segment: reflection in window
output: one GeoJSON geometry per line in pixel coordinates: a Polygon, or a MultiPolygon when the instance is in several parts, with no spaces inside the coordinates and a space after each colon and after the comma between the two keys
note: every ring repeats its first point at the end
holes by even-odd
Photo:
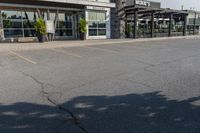
{"type": "Polygon", "coordinates": [[[105,36],[106,34],[106,13],[104,12],[98,12],[91,11],[87,13],[89,14],[88,15],[89,23],[88,21],[89,29],[89,36],[105,36]]]}
{"type": "Polygon", "coordinates": [[[55,20],[56,18],[56,13],[50,13],[50,20],[55,20]]]}
{"type": "Polygon", "coordinates": [[[94,21],[92,22],[91,20],[88,24],[89,26],[89,28],[97,28],[97,25],[98,23],[94,21]]]}
{"type": "Polygon", "coordinates": [[[98,24],[98,28],[106,28],[106,24],[105,21],[100,21],[98,24]]]}
{"type": "Polygon", "coordinates": [[[24,35],[26,37],[32,37],[36,36],[36,31],[35,33],[34,25],[38,18],[39,18],[37,13],[35,12],[31,12],[23,11],[22,13],[23,21],[24,35]]]}
{"type": "Polygon", "coordinates": [[[72,36],[72,29],[60,29],[59,31],[59,35],[62,36],[72,36]]]}
{"type": "Polygon", "coordinates": [[[23,33],[22,30],[18,29],[4,29],[4,34],[5,38],[12,38],[23,37],[23,33]]]}
{"type": "Polygon", "coordinates": [[[35,22],[33,21],[24,20],[23,23],[23,28],[35,29],[34,28],[34,26],[35,22]]]}
{"type": "Polygon", "coordinates": [[[3,10],[1,13],[3,23],[4,33],[5,38],[9,38],[26,37],[31,37],[36,36],[35,33],[34,29],[34,25],[38,17],[37,16],[36,12],[32,12],[18,11],[7,11],[3,10]]]}
{"type": "Polygon", "coordinates": [[[22,24],[22,15],[21,11],[8,11],[2,10],[1,13],[2,23],[3,21],[4,34],[5,38],[12,38],[19,37],[23,37],[22,24]]]}
{"type": "Polygon", "coordinates": [[[36,36],[36,33],[34,29],[25,29],[24,32],[24,36],[27,37],[32,37],[36,36]]]}
{"type": "MultiPolygon", "coordinates": [[[[4,34],[5,38],[27,37],[35,37],[36,35],[35,28],[34,30],[34,25],[38,18],[39,18],[38,15],[37,11],[18,11],[2,10],[0,13],[2,20],[3,24],[4,34]]],[[[58,17],[58,21],[56,27],[56,36],[73,36],[73,17],[70,15],[66,13],[59,13],[58,17]]],[[[56,12],[50,12],[50,20],[55,20],[56,18],[56,12]]],[[[41,14],[45,21],[46,19],[47,21],[47,11],[42,11],[41,14]]]]}
{"type": "Polygon", "coordinates": [[[89,36],[97,36],[98,34],[97,33],[97,29],[89,29],[89,36]]]}
{"type": "Polygon", "coordinates": [[[99,35],[106,35],[106,29],[99,29],[98,32],[99,35]]]}
{"type": "Polygon", "coordinates": [[[56,36],[64,36],[62,37],[66,36],[64,37],[69,36],[73,36],[73,32],[72,28],[73,30],[73,24],[72,26],[73,21],[72,20],[72,16],[66,13],[59,13],[58,18],[58,23],[56,27],[57,27],[56,30],[56,36]]]}
{"type": "Polygon", "coordinates": [[[38,14],[35,12],[29,12],[23,11],[22,14],[23,19],[26,19],[32,21],[36,21],[38,18],[38,14]]]}
{"type": "Polygon", "coordinates": [[[5,19],[21,19],[21,15],[22,17],[21,12],[22,11],[8,11],[2,10],[1,14],[2,12],[2,18],[5,19]]]}
{"type": "Polygon", "coordinates": [[[3,20],[4,29],[5,28],[22,28],[22,21],[20,20],[3,20]]]}

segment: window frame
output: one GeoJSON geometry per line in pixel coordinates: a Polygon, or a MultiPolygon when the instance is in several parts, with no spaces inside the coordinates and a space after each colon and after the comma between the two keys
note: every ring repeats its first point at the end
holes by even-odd
{"type": "Polygon", "coordinates": [[[93,36],[97,36],[101,37],[102,36],[106,36],[107,32],[106,28],[107,30],[106,15],[106,11],[88,11],[88,23],[90,24],[91,23],[96,23],[96,27],[90,27],[90,26],[89,24],[88,26],[88,35],[92,37],[93,36]],[[98,18],[98,14],[104,14],[105,16],[104,20],[102,20],[98,18]],[[92,35],[90,34],[90,30],[97,30],[96,33],[97,31],[96,35],[92,35]],[[93,17],[90,17],[91,12],[92,13],[95,13],[94,17],[95,15],[94,19],[90,19],[93,17]],[[100,30],[105,30],[105,34],[99,34],[100,30]],[[104,27],[103,28],[98,25],[103,24],[106,26],[104,27]]]}

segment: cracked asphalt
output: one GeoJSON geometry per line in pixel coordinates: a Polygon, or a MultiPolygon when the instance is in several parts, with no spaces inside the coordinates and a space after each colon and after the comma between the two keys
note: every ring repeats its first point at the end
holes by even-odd
{"type": "Polygon", "coordinates": [[[61,48],[13,51],[9,52],[0,52],[0,133],[200,133],[200,39],[196,38],[180,39],[150,41],[119,44],[107,44],[88,46],[61,48]]]}

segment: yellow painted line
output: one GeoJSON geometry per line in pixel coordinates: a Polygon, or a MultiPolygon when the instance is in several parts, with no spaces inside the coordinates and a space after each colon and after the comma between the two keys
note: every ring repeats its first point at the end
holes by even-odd
{"type": "Polygon", "coordinates": [[[82,58],[82,56],[69,52],[64,50],[58,49],[50,49],[50,50],[60,53],[71,56],[79,58],[82,58]]]}
{"type": "Polygon", "coordinates": [[[116,53],[114,54],[118,53],[120,53],[114,50],[112,50],[101,48],[92,47],[88,46],[83,46],[86,48],[97,50],[99,50],[107,52],[116,53]]]}
{"type": "Polygon", "coordinates": [[[29,63],[34,64],[38,64],[36,62],[21,55],[15,52],[11,51],[8,51],[13,55],[14,55],[19,58],[29,63]]]}

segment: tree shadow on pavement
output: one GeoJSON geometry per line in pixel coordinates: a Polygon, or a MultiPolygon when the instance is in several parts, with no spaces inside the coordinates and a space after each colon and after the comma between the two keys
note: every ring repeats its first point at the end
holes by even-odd
{"type": "Polygon", "coordinates": [[[41,105],[37,104],[27,103],[17,103],[10,105],[6,105],[0,104],[0,133],[74,133],[83,132],[77,128],[83,127],[88,133],[200,133],[200,106],[196,106],[190,103],[192,103],[200,100],[200,97],[195,97],[181,101],[171,100],[157,92],[153,92],[151,93],[137,94],[133,94],[117,96],[84,96],[76,97],[59,106],[71,111],[78,121],[74,123],[74,121],[68,113],[54,106],[41,105]]]}

